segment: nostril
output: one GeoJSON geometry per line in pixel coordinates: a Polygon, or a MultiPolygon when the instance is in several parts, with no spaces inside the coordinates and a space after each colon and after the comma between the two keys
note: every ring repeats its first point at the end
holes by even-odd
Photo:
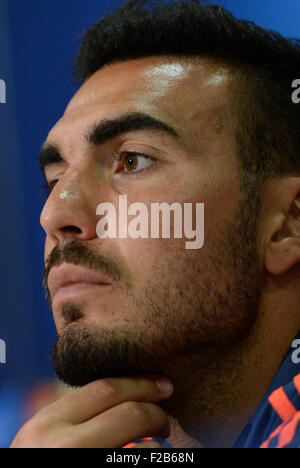
{"type": "Polygon", "coordinates": [[[61,231],[71,233],[81,234],[82,232],[83,231],[79,228],[75,226],[66,226],[61,228],[61,231]]]}

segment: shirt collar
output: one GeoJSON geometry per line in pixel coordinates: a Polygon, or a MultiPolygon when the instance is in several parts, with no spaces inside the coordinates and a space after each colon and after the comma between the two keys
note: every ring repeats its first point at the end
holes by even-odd
{"type": "Polygon", "coordinates": [[[255,412],[235,443],[233,447],[239,446],[246,440],[251,428],[254,424],[258,417],[261,413],[267,402],[268,397],[277,389],[288,384],[294,377],[300,373],[300,369],[299,350],[297,353],[297,346],[299,349],[300,341],[300,330],[299,332],[293,341],[280,365],[261,402],[255,412]],[[295,343],[297,339],[298,343],[295,343]]]}
{"type": "Polygon", "coordinates": [[[300,331],[293,341],[288,351],[276,373],[266,393],[262,403],[270,396],[270,394],[278,388],[287,384],[297,375],[300,373],[300,362],[294,358],[295,353],[296,349],[293,345],[297,339],[299,341],[298,348],[300,343],[300,331]]]}

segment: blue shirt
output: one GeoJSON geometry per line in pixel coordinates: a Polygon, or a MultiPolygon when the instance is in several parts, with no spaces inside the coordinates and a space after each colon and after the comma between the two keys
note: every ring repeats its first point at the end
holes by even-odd
{"type": "MultiPolygon", "coordinates": [[[[300,448],[300,331],[288,351],[266,393],[259,406],[242,432],[233,446],[233,448],[300,448]]],[[[165,440],[153,439],[168,448],[172,448],[170,444],[165,440]]],[[[141,441],[135,441],[132,445],[141,441]]]]}
{"type": "Polygon", "coordinates": [[[286,447],[295,447],[300,448],[300,332],[293,342],[278,370],[262,401],[232,448],[257,448],[263,445],[266,448],[276,448],[280,446],[286,447]]]}

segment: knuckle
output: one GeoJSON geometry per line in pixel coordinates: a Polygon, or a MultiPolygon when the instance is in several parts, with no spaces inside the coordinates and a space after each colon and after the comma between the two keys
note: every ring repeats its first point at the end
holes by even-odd
{"type": "Polygon", "coordinates": [[[102,381],[94,382],[92,385],[91,389],[94,394],[97,398],[103,399],[110,402],[111,401],[116,401],[120,396],[118,391],[112,381],[106,380],[100,380],[102,381]]]}
{"type": "Polygon", "coordinates": [[[24,425],[23,430],[26,434],[32,437],[39,437],[47,432],[48,424],[48,420],[43,413],[39,413],[38,415],[30,420],[24,425]]]}
{"type": "Polygon", "coordinates": [[[53,416],[54,413],[50,407],[51,406],[48,406],[39,411],[34,419],[36,418],[37,419],[37,423],[43,428],[46,428],[52,424],[53,416]]]}
{"type": "Polygon", "coordinates": [[[29,447],[35,448],[39,447],[44,439],[46,434],[46,430],[44,422],[40,418],[36,417],[26,422],[20,430],[17,435],[14,441],[14,446],[19,447],[26,447],[31,448],[29,447]]]}
{"type": "Polygon", "coordinates": [[[122,406],[126,417],[134,418],[136,421],[137,419],[140,424],[144,424],[148,422],[150,418],[149,410],[146,404],[145,404],[138,402],[131,401],[124,403],[122,406]]]}

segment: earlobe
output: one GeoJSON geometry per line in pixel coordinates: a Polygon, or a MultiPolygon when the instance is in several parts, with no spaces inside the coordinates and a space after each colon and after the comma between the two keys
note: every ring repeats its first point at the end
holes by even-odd
{"type": "Polygon", "coordinates": [[[274,275],[280,275],[285,273],[299,262],[300,262],[300,199],[299,196],[297,198],[293,199],[288,212],[283,218],[279,226],[275,231],[266,248],[265,253],[265,266],[268,272],[274,275]]]}
{"type": "Polygon", "coordinates": [[[288,237],[277,241],[271,241],[266,250],[265,257],[265,266],[268,272],[274,275],[280,275],[286,272],[300,261],[300,238],[288,237]]]}

